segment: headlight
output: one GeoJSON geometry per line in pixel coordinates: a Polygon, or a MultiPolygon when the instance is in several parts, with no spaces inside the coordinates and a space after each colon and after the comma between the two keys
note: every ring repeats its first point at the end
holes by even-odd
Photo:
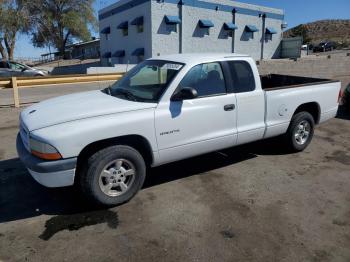
{"type": "Polygon", "coordinates": [[[36,156],[42,159],[51,160],[57,160],[62,158],[62,157],[58,151],[52,146],[48,144],[41,141],[37,140],[33,138],[30,138],[29,142],[31,153],[36,156]]]}

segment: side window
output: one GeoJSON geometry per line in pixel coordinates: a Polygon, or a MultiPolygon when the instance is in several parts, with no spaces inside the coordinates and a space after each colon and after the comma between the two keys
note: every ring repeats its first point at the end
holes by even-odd
{"type": "Polygon", "coordinates": [[[184,77],[179,84],[180,88],[189,87],[196,89],[199,97],[209,96],[222,94],[226,94],[226,90],[224,78],[222,70],[220,63],[213,63],[201,64],[193,67],[184,77]]]}
{"type": "Polygon", "coordinates": [[[228,62],[233,80],[233,84],[234,92],[237,93],[250,92],[255,90],[255,81],[253,72],[250,65],[247,62],[243,61],[228,61],[228,62]]]}
{"type": "Polygon", "coordinates": [[[17,63],[11,62],[10,61],[10,65],[11,69],[16,70],[21,70],[25,68],[23,65],[17,63]]]}

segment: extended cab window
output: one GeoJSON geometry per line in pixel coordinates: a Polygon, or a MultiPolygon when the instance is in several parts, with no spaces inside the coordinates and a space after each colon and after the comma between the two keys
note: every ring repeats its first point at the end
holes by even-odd
{"type": "Polygon", "coordinates": [[[226,94],[226,90],[224,78],[222,70],[220,63],[215,62],[213,63],[207,63],[198,65],[193,67],[185,76],[179,84],[180,88],[189,87],[196,89],[199,97],[209,96],[222,94],[226,94]]]}
{"type": "Polygon", "coordinates": [[[237,93],[250,92],[255,90],[255,81],[253,72],[250,65],[247,62],[243,61],[228,61],[228,62],[233,80],[233,84],[234,92],[237,93]]]}

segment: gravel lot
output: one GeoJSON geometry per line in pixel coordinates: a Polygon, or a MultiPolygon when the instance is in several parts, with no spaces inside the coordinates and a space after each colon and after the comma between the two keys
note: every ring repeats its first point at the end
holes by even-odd
{"type": "Polygon", "coordinates": [[[306,151],[296,154],[287,154],[277,140],[268,140],[205,155],[150,170],[144,187],[137,196],[128,203],[111,209],[95,209],[82,199],[74,188],[48,189],[36,184],[16,156],[15,139],[18,128],[18,109],[3,107],[0,112],[0,261],[194,261],[350,261],[350,116],[341,111],[338,117],[317,127],[314,139],[306,151]]]}

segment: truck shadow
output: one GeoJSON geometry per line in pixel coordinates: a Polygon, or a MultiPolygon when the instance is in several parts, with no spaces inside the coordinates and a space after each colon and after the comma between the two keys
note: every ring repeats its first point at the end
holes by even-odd
{"type": "MultiPolygon", "coordinates": [[[[18,158],[0,161],[0,223],[35,217],[43,214],[67,217],[77,214],[84,214],[97,211],[106,212],[106,208],[103,209],[92,206],[83,199],[76,188],[72,187],[62,188],[47,188],[40,185],[34,181],[18,158]]],[[[196,175],[220,168],[232,165],[262,155],[275,155],[288,153],[281,150],[277,141],[267,140],[216,152],[150,169],[146,180],[144,186],[146,188],[191,176],[196,175]]]]}

